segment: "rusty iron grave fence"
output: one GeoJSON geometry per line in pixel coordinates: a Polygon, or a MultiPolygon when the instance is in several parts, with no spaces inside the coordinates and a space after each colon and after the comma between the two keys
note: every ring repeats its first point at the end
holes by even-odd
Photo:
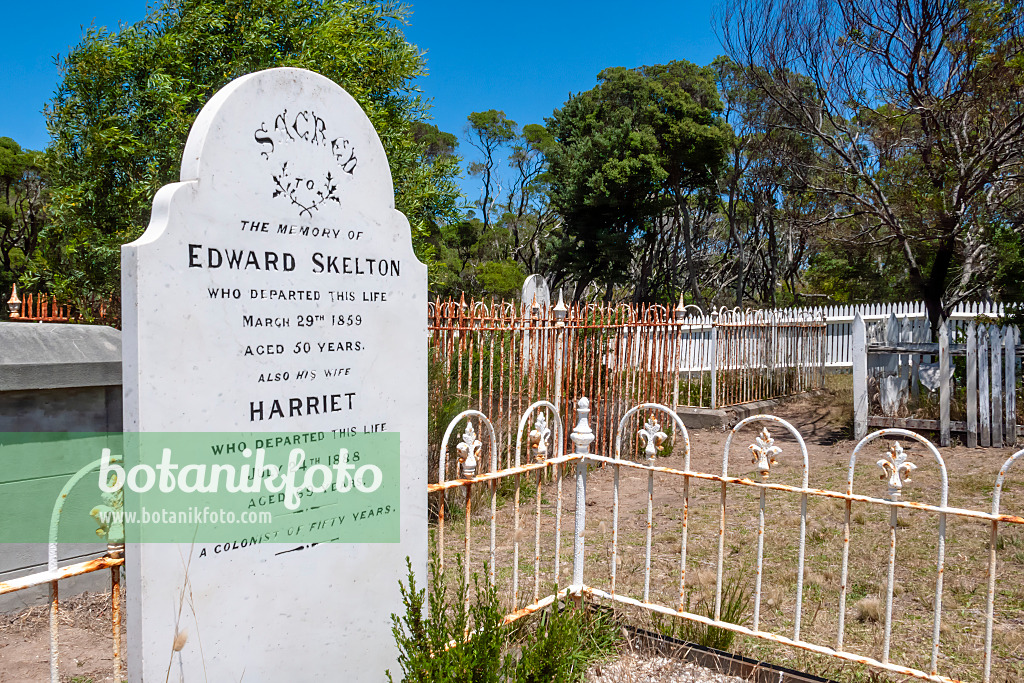
{"type": "MultiPolygon", "coordinates": [[[[431,368],[432,448],[436,448],[448,419],[459,410],[472,408],[493,416],[521,414],[529,404],[543,397],[552,401],[562,414],[573,411],[572,397],[585,395],[591,398],[592,420],[599,427],[597,449],[610,453],[613,427],[632,405],[647,401],[665,405],[717,409],[760,400],[790,396],[824,386],[826,324],[805,314],[785,311],[720,311],[707,316],[694,306],[677,307],[586,304],[568,307],[561,298],[551,309],[500,302],[435,301],[428,306],[429,353],[431,368]]],[[[506,468],[516,426],[508,419],[497,419],[495,426],[506,468]]]]}
{"type": "Polygon", "coordinates": [[[747,636],[766,647],[788,646],[794,655],[813,652],[836,664],[848,661],[903,676],[938,682],[1012,680],[992,677],[1014,654],[994,659],[993,632],[1019,628],[1024,618],[1024,593],[1017,597],[1014,586],[1000,585],[998,571],[1014,548],[1006,544],[1008,534],[1024,538],[1024,517],[1001,513],[1000,500],[1006,475],[1024,451],[1015,452],[992,477],[990,510],[950,506],[947,467],[939,450],[923,436],[903,429],[880,429],[859,440],[846,460],[840,453],[833,487],[814,488],[807,447],[798,430],[781,418],[759,414],[740,421],[727,436],[718,472],[691,466],[690,440],[682,419],[667,406],[651,403],[636,404],[619,418],[611,452],[592,452],[592,444],[603,442],[590,424],[590,402],[584,398],[576,406],[576,424],[568,435],[574,452],[563,451],[565,428],[555,403],[537,400],[521,413],[507,466],[498,454],[504,439],[482,410],[466,409],[448,424],[438,453],[437,473],[458,472],[438,477],[427,487],[438,511],[431,521],[431,542],[442,572],[458,554],[466,583],[486,566],[486,580],[498,587],[508,624],[566,598],[612,605],[627,615],[666,620],[747,636]],[[973,608],[961,603],[957,573],[944,588],[944,577],[966,561],[958,544],[953,566],[947,563],[947,536],[964,534],[970,525],[978,535],[974,574],[978,587],[973,608]],[[944,653],[950,611],[978,648],[967,660],[944,653]],[[657,466],[655,452],[669,440],[668,430],[677,434],[677,467],[657,466]],[[857,616],[867,581],[877,574],[872,618],[873,627],[857,616]],[[923,616],[910,614],[907,582],[920,590],[923,616]],[[835,585],[828,591],[817,572],[826,564],[836,568],[835,585]],[[754,430],[745,458],[738,458],[740,431],[754,430]],[[907,564],[915,553],[922,557],[916,574],[908,575],[907,564]],[[833,531],[818,518],[831,515],[840,520],[833,531]],[[740,591],[748,597],[737,609],[733,602],[740,591]],[[643,420],[638,430],[627,427],[637,415],[643,420]],[[449,444],[458,433],[455,451],[449,458],[449,444]]]}

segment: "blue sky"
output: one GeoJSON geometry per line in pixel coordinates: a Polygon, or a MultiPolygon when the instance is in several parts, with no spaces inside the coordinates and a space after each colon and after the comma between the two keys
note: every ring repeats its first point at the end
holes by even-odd
{"type": "MultiPolygon", "coordinates": [[[[514,3],[455,0],[419,0],[411,3],[410,25],[404,30],[408,39],[426,53],[429,74],[418,83],[433,105],[434,124],[462,138],[467,115],[474,110],[501,109],[520,124],[540,123],[571,94],[592,88],[598,71],[609,66],[633,67],[682,59],[707,65],[722,50],[711,26],[712,4],[661,0],[570,2],[524,0],[514,3]]],[[[48,142],[42,110],[56,86],[58,73],[52,58],[78,43],[87,25],[114,27],[144,18],[146,0],[53,0],[42,5],[15,3],[4,9],[8,30],[0,46],[0,69],[4,96],[0,111],[0,136],[12,137],[24,147],[42,150],[48,142]]],[[[468,194],[472,181],[463,182],[468,194]]],[[[462,154],[471,152],[463,142],[462,154]]]]}

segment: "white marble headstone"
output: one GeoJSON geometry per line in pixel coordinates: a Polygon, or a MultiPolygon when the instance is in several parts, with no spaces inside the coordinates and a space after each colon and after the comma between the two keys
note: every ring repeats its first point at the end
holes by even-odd
{"type": "Polygon", "coordinates": [[[348,93],[327,78],[301,69],[279,67],[235,79],[214,96],[198,116],[184,150],[180,181],[159,190],[146,234],[122,250],[124,430],[146,432],[398,432],[401,440],[400,543],[325,543],[282,554],[282,544],[266,543],[217,553],[213,544],[144,543],[127,548],[129,671],[131,682],[166,680],[197,681],[381,681],[386,668],[400,675],[388,615],[403,611],[398,589],[408,555],[422,580],[426,571],[426,267],[414,256],[407,219],[395,210],[392,180],[382,144],[366,115],[348,93]],[[174,634],[188,632],[184,647],[172,656],[174,634]]]}
{"type": "Polygon", "coordinates": [[[534,274],[527,277],[523,284],[521,292],[522,297],[521,301],[528,308],[532,306],[534,299],[542,310],[547,310],[551,305],[551,299],[550,290],[545,278],[542,275],[534,274]]]}

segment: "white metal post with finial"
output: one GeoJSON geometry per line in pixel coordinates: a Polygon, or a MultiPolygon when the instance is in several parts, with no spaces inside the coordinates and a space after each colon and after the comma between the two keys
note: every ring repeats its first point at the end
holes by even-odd
{"type": "MultiPolygon", "coordinates": [[[[583,588],[583,563],[584,557],[586,493],[587,469],[588,465],[585,456],[576,463],[576,501],[573,558],[573,589],[578,592],[583,588]]],[[[577,409],[578,421],[570,436],[575,446],[575,453],[584,455],[589,453],[590,444],[595,440],[595,436],[589,424],[590,401],[584,396],[578,402],[577,409]]]]}
{"type": "Polygon", "coordinates": [[[21,300],[18,296],[16,282],[13,286],[11,296],[7,303],[10,316],[12,319],[20,317],[20,315],[22,304],[21,300]]]}

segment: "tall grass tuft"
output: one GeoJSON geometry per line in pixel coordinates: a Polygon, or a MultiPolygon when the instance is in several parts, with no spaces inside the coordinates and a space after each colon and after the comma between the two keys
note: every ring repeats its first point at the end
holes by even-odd
{"type": "MultiPolygon", "coordinates": [[[[655,627],[664,634],[706,647],[726,651],[732,646],[736,632],[716,626],[711,626],[681,618],[674,618],[669,621],[658,619],[654,621],[655,627]]],[[[737,577],[731,576],[725,580],[722,592],[720,620],[738,625],[744,625],[748,622],[752,603],[752,596],[737,577]]],[[[687,594],[685,610],[708,618],[714,618],[714,609],[715,605],[713,596],[703,597],[693,600],[691,594],[687,594]]]]}

